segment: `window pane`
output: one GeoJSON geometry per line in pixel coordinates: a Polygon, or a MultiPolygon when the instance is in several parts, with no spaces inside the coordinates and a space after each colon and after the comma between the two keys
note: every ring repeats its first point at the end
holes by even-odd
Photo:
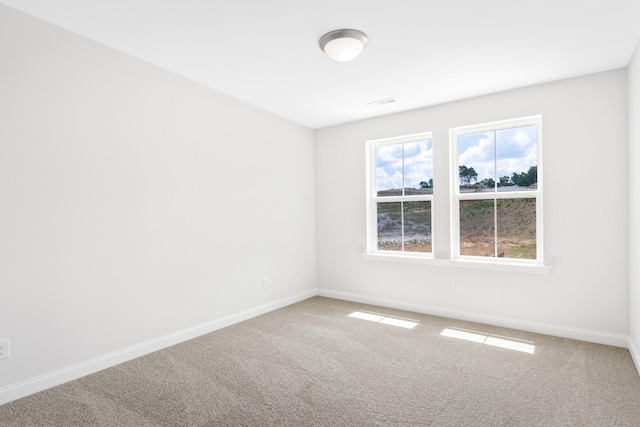
{"type": "Polygon", "coordinates": [[[495,191],[496,168],[495,165],[495,131],[479,133],[460,135],[458,141],[458,155],[459,173],[458,175],[461,193],[476,192],[491,192],[495,191]]]}
{"type": "Polygon", "coordinates": [[[460,201],[460,255],[495,257],[494,231],[495,215],[494,217],[495,200],[466,200],[460,201]]]}
{"type": "Polygon", "coordinates": [[[516,191],[537,190],[537,126],[533,125],[520,127],[500,130],[496,131],[497,174],[498,178],[499,191],[516,191]]]}
{"type": "Polygon", "coordinates": [[[402,144],[394,144],[390,145],[379,146],[375,148],[376,160],[376,191],[378,196],[402,196],[402,190],[404,186],[403,179],[402,152],[402,144]]]}
{"type": "Polygon", "coordinates": [[[423,140],[404,144],[404,178],[405,195],[426,194],[433,194],[433,161],[432,140],[423,140]]]}
{"type": "Polygon", "coordinates": [[[402,251],[402,206],[401,202],[386,202],[382,203],[377,203],[377,216],[378,238],[378,250],[387,250],[402,251]]]}
{"type": "Polygon", "coordinates": [[[525,199],[509,199],[497,200],[497,222],[498,256],[500,257],[526,259],[536,259],[536,199],[532,198],[525,199]]]}
{"type": "Polygon", "coordinates": [[[431,202],[427,201],[417,201],[413,202],[403,202],[404,216],[404,237],[405,239],[404,250],[411,252],[432,252],[431,215],[431,202]]]}

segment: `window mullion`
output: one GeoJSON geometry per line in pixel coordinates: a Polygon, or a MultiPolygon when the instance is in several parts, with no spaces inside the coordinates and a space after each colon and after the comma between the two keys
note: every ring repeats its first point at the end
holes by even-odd
{"type": "MultiPolygon", "coordinates": [[[[498,258],[498,225],[497,204],[497,200],[494,196],[494,257],[498,258]]],[[[497,191],[497,134],[495,130],[493,131],[494,151],[494,195],[497,191]]]]}
{"type": "Polygon", "coordinates": [[[494,251],[494,257],[498,258],[498,221],[497,216],[498,218],[497,211],[497,199],[494,198],[494,251]]]}
{"type": "MultiPolygon", "coordinates": [[[[402,167],[402,196],[405,197],[405,186],[406,188],[405,179],[405,143],[401,144],[402,162],[401,161],[402,167]]],[[[401,201],[401,244],[402,252],[406,251],[405,250],[405,238],[404,215],[404,201],[401,201]]]]}
{"type": "Polygon", "coordinates": [[[498,175],[497,170],[497,140],[497,134],[495,130],[493,131],[494,149],[494,192],[497,192],[498,175]]]}
{"type": "Polygon", "coordinates": [[[405,235],[404,216],[404,202],[400,202],[401,204],[401,232],[402,248],[403,253],[405,250],[405,235]]]}
{"type": "Polygon", "coordinates": [[[402,160],[401,164],[402,170],[402,196],[405,196],[405,154],[404,152],[405,146],[404,142],[401,146],[402,160]]]}

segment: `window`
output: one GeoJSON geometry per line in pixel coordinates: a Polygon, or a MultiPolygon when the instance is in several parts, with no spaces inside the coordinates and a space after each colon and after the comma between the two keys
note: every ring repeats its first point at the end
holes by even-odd
{"type": "Polygon", "coordinates": [[[542,233],[541,116],[525,118],[480,125],[463,127],[450,130],[452,192],[451,217],[451,259],[542,265],[542,233]]]}
{"type": "Polygon", "coordinates": [[[432,239],[433,170],[432,138],[430,132],[408,136],[367,142],[367,174],[368,253],[405,254],[409,253],[414,256],[431,257],[433,252],[432,239]]]}
{"type": "MultiPolygon", "coordinates": [[[[436,149],[434,157],[432,134],[426,133],[366,142],[367,250],[363,258],[373,260],[414,263],[453,267],[548,274],[552,268],[543,264],[542,210],[542,116],[532,116],[523,118],[449,129],[449,160],[446,151],[436,149]],[[434,164],[441,176],[450,175],[449,189],[434,180],[434,164]],[[434,241],[433,235],[449,237],[434,241]],[[450,221],[438,221],[443,216],[450,221]]],[[[435,141],[435,145],[443,144],[447,141],[435,141]]]]}

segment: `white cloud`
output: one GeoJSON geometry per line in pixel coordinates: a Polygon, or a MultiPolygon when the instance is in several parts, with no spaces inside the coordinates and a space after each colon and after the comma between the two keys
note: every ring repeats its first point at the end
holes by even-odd
{"type": "Polygon", "coordinates": [[[378,167],[391,168],[398,168],[398,169],[402,167],[402,148],[400,144],[396,144],[392,145],[388,145],[384,146],[376,147],[376,164],[378,167]]]}
{"type": "Polygon", "coordinates": [[[390,175],[386,172],[384,168],[376,168],[376,189],[377,191],[389,189],[398,189],[402,188],[403,180],[402,173],[396,169],[394,173],[390,175]]]}
{"type": "Polygon", "coordinates": [[[515,173],[527,172],[531,166],[537,165],[537,149],[536,132],[537,130],[535,126],[527,126],[519,128],[499,131],[498,136],[498,161],[497,165],[499,177],[504,176],[510,176],[515,173]]]}
{"type": "Polygon", "coordinates": [[[405,187],[415,188],[419,188],[420,182],[424,181],[428,181],[429,179],[433,179],[433,169],[431,163],[416,163],[411,165],[406,172],[405,181],[405,187]]]}
{"type": "Polygon", "coordinates": [[[421,182],[433,179],[433,152],[428,141],[419,141],[405,145],[405,187],[412,188],[419,188],[421,182]],[[411,153],[416,153],[412,155],[411,153]]]}
{"type": "Polygon", "coordinates": [[[423,140],[404,144],[404,170],[405,174],[403,186],[403,144],[396,144],[376,147],[376,186],[378,191],[386,189],[409,187],[410,188],[419,188],[419,183],[433,178],[433,153],[430,140],[423,140]]]}
{"type": "Polygon", "coordinates": [[[511,176],[514,172],[519,173],[528,171],[530,167],[537,164],[536,126],[526,126],[517,128],[498,130],[495,137],[497,141],[494,146],[494,137],[492,132],[477,134],[465,135],[460,138],[459,150],[464,150],[459,155],[459,165],[474,168],[478,175],[477,179],[480,181],[485,178],[494,178],[497,169],[497,178],[504,176],[511,176]],[[496,161],[493,156],[497,156],[497,166],[496,161]]]}
{"type": "Polygon", "coordinates": [[[531,135],[523,130],[519,128],[513,138],[513,141],[517,143],[518,145],[522,146],[526,146],[531,145],[532,141],[531,135]]]}
{"type": "Polygon", "coordinates": [[[478,175],[477,179],[480,181],[485,178],[493,178],[495,169],[494,164],[494,144],[491,138],[485,137],[481,137],[475,145],[470,145],[466,150],[459,155],[459,165],[462,166],[473,167],[478,175]]]}

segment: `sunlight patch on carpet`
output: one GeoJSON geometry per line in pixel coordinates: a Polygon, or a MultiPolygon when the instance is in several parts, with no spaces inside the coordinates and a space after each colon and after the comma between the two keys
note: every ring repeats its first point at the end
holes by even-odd
{"type": "Polygon", "coordinates": [[[348,315],[349,317],[390,325],[404,328],[408,329],[412,329],[417,326],[418,322],[406,319],[374,313],[361,311],[356,311],[348,315]]]}
{"type": "Polygon", "coordinates": [[[535,350],[535,346],[533,342],[514,338],[498,336],[475,331],[471,331],[455,328],[445,328],[439,335],[488,345],[531,354],[534,354],[535,350]]]}

